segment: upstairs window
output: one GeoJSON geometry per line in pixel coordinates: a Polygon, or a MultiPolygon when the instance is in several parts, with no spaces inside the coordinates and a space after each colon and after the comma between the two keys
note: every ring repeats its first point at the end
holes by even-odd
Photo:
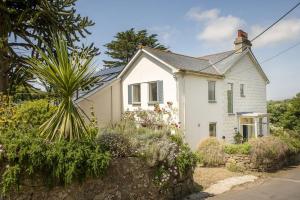
{"type": "Polygon", "coordinates": [[[245,97],[245,85],[244,84],[240,84],[240,95],[241,97],[245,97]]]}
{"type": "Polygon", "coordinates": [[[215,89],[216,82],[214,81],[208,81],[208,101],[211,102],[216,102],[215,89]]]}
{"type": "Polygon", "coordinates": [[[157,82],[150,82],[149,85],[149,103],[154,102],[158,102],[158,91],[157,82]]]}
{"type": "Polygon", "coordinates": [[[140,104],[141,102],[141,88],[140,84],[131,84],[133,85],[128,85],[128,104],[140,104]]]}
{"type": "Polygon", "coordinates": [[[216,137],[216,123],[214,122],[210,123],[209,124],[209,136],[212,137],[216,137]]]}
{"type": "Polygon", "coordinates": [[[233,113],[233,83],[228,83],[227,98],[227,105],[228,113],[231,114],[233,113]]]}

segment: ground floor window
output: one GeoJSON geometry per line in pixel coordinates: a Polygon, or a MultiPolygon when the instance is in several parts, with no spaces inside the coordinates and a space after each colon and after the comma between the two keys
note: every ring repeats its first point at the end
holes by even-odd
{"type": "Polygon", "coordinates": [[[133,90],[132,88],[133,97],[132,95],[133,104],[134,103],[140,103],[141,101],[141,89],[140,84],[136,84],[132,85],[133,90]]]}
{"type": "Polygon", "coordinates": [[[210,124],[209,122],[209,136],[212,137],[216,137],[216,123],[215,122],[211,122],[210,124]]]}

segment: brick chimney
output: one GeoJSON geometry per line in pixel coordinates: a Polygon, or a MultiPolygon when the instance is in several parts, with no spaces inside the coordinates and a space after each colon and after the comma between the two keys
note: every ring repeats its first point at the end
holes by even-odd
{"type": "Polygon", "coordinates": [[[248,39],[248,34],[242,30],[238,30],[237,38],[236,38],[234,42],[235,48],[236,53],[240,53],[244,51],[248,46],[249,49],[252,45],[250,41],[248,39]]]}

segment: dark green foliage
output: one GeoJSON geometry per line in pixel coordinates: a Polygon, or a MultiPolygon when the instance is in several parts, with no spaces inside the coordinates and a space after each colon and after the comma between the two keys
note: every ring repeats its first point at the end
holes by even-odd
{"type": "Polygon", "coordinates": [[[105,46],[108,50],[104,53],[108,55],[114,60],[108,61],[109,60],[104,60],[104,66],[109,67],[125,66],[130,60],[136,52],[138,50],[139,46],[140,45],[158,49],[163,50],[168,49],[160,43],[159,44],[157,38],[156,40],[157,35],[155,34],[148,34],[147,30],[143,30],[137,31],[136,32],[134,28],[130,28],[132,29],[126,31],[117,33],[114,40],[109,43],[108,42],[105,46]]]}
{"type": "Polygon", "coordinates": [[[97,144],[91,140],[73,141],[69,142],[64,140],[50,143],[39,137],[34,129],[30,129],[30,133],[15,129],[10,129],[1,133],[0,142],[3,146],[5,152],[1,163],[7,165],[2,176],[2,192],[6,192],[19,184],[21,180],[21,177],[33,177],[39,175],[44,179],[45,183],[52,185],[61,184],[69,184],[75,181],[82,181],[88,177],[98,177],[104,174],[109,165],[110,159],[110,154],[107,152],[103,152],[97,144]]]}
{"type": "Polygon", "coordinates": [[[285,129],[293,130],[299,132],[300,135],[300,93],[298,93],[294,98],[282,101],[270,101],[268,104],[268,111],[270,114],[270,121],[273,125],[278,127],[282,127],[285,129]]]}
{"type": "Polygon", "coordinates": [[[241,133],[240,132],[236,132],[234,135],[234,140],[235,144],[241,144],[243,141],[243,137],[241,133]]]}
{"type": "Polygon", "coordinates": [[[179,152],[175,160],[175,164],[177,167],[181,176],[184,174],[186,174],[189,170],[193,170],[195,167],[198,161],[198,157],[197,156],[194,152],[193,153],[188,145],[189,144],[181,144],[179,148],[179,152]]]}
{"type": "Polygon", "coordinates": [[[34,46],[38,46],[40,48],[44,48],[47,43],[51,42],[52,33],[61,32],[67,35],[66,39],[70,48],[81,49],[88,49],[91,55],[97,54],[98,50],[92,46],[84,46],[80,47],[75,45],[90,32],[87,29],[95,24],[87,17],[83,17],[77,13],[76,14],[75,4],[77,0],[21,0],[2,0],[0,3],[0,54],[0,91],[15,90],[15,85],[21,85],[25,87],[32,86],[28,83],[33,77],[26,71],[27,65],[24,61],[26,56],[39,57],[39,54],[35,51],[34,46]]]}

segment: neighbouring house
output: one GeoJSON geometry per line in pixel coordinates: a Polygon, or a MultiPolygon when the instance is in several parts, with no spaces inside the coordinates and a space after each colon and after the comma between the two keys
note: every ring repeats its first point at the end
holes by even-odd
{"type": "Polygon", "coordinates": [[[267,112],[266,87],[269,81],[251,50],[251,44],[246,33],[239,29],[238,35],[234,43],[234,50],[198,57],[193,57],[145,47],[141,48],[124,68],[102,70],[98,73],[112,78],[110,78],[77,99],[78,105],[86,111],[93,105],[99,123],[106,123],[119,121],[122,112],[135,110],[139,108],[152,110],[155,104],[164,105],[168,102],[173,102],[173,106],[178,109],[177,117],[185,134],[185,139],[194,150],[201,140],[210,137],[216,137],[232,143],[234,134],[239,131],[245,139],[269,134],[269,117],[267,112]]]}

